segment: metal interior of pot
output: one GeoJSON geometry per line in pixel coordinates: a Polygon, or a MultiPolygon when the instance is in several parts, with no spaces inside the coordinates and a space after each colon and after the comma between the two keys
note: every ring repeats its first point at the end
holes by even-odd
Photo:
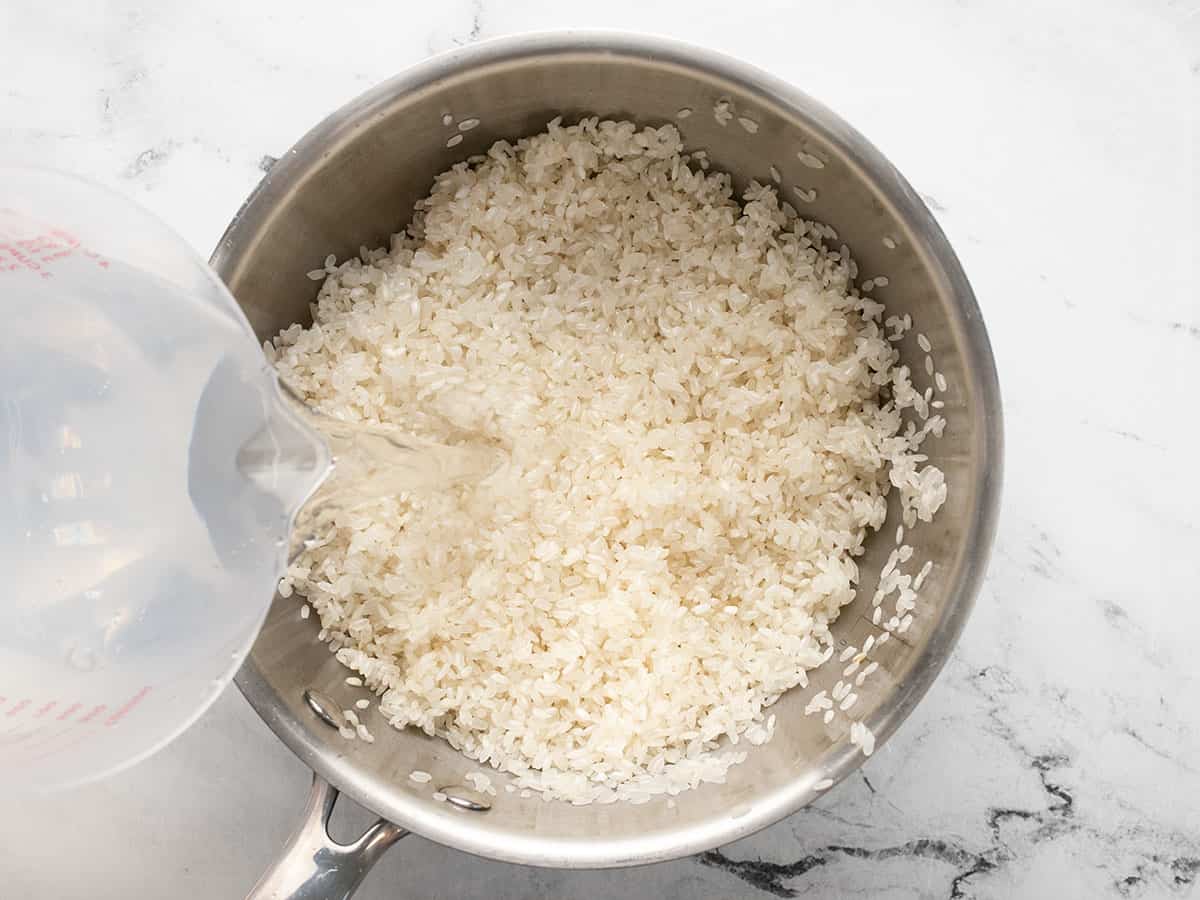
{"type": "MultiPolygon", "coordinates": [[[[862,279],[885,274],[889,283],[873,292],[892,312],[912,314],[915,328],[899,346],[920,390],[929,384],[914,333],[928,335],[938,369],[947,378],[945,435],[924,445],[949,483],[949,499],[933,523],[911,529],[906,541],[916,549],[909,571],[934,561],[911,629],[870,654],[881,666],[863,686],[855,710],[882,743],[919,700],[944,662],[965,621],[986,560],[995,518],[1001,452],[998,390],[990,349],[970,287],[944,237],[912,189],[863,138],[810,98],[763,74],[713,54],[662,41],[601,34],[566,34],[492,42],[444,55],[368,93],[322,123],[276,164],[230,226],[212,260],[263,341],[294,322],[308,323],[317,285],[305,275],[332,252],[340,259],[382,244],[409,221],[414,202],[426,195],[436,174],[503,139],[537,133],[556,115],[570,121],[589,114],[678,127],[689,149],[706,149],[714,167],[731,173],[739,190],[752,178],[769,184],[775,167],[785,196],[805,216],[831,224],[856,255],[862,279]],[[722,126],[713,115],[714,104],[727,100],[735,118],[722,126]],[[462,133],[456,124],[469,118],[480,124],[462,133]]],[[[814,692],[832,688],[844,669],[835,659],[778,702],[776,736],[730,771],[727,782],[644,804],[576,806],[506,793],[503,774],[491,775],[500,789],[489,811],[474,812],[432,799],[431,792],[482,768],[443,742],[413,731],[394,731],[372,707],[363,717],[377,741],[346,741],[313,714],[302,694],[314,687],[345,708],[367,693],[344,683],[349,674],[317,639],[317,619],[300,619],[297,599],[277,599],[238,683],[262,717],[303,760],[340,789],[395,823],[435,840],[490,857],[538,865],[591,867],[650,862],[707,849],[759,829],[814,799],[818,782],[841,779],[863,761],[848,739],[848,717],[839,715],[828,725],[802,711],[814,692]],[[433,773],[432,784],[416,784],[406,776],[415,768],[433,773]]],[[[860,646],[873,632],[871,599],[897,525],[895,510],[862,559],[859,598],[843,611],[835,629],[839,644],[860,646]]]]}

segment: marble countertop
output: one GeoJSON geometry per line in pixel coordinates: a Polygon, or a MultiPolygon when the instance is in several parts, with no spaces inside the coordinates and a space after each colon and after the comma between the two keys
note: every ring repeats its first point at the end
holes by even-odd
{"type": "MultiPolygon", "coordinates": [[[[412,837],[391,851],[363,885],[362,898],[729,898],[733,897],[1068,898],[1200,896],[1200,588],[1195,386],[1200,380],[1200,303],[1193,254],[1200,222],[1200,4],[1195,0],[1011,3],[994,0],[934,0],[920,4],[643,2],[451,0],[438,4],[112,0],[108,3],[7,1],[0,6],[0,157],[72,169],[130,194],[167,220],[205,256],[258,178],[264,157],[278,156],[320,117],[376,82],[431,53],[477,39],[530,29],[609,26],[662,33],[730,52],[796,83],[853,122],[905,172],[940,220],[972,278],[994,342],[1005,401],[1008,461],[1000,530],[987,582],[961,644],[934,689],[889,744],[820,802],[752,838],[696,858],[639,869],[585,873],[536,870],[478,860],[412,837]]],[[[302,806],[309,774],[232,688],[192,730],[152,760],[101,785],[7,809],[0,821],[0,894],[27,898],[241,897],[280,847],[302,806]]],[[[348,803],[341,817],[362,824],[368,815],[348,803]]]]}

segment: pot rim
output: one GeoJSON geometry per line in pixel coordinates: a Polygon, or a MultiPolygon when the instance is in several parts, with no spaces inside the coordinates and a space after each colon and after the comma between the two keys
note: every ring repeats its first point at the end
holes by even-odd
{"type": "MultiPolygon", "coordinates": [[[[928,691],[961,634],[984,576],[998,518],[1003,452],[1001,401],[993,354],[973,291],[942,230],[913,188],[872,144],[828,108],[773,75],[717,52],[667,38],[614,30],[571,30],[527,33],[490,39],[435,55],[372,88],[322,120],[294,145],[272,168],[239,209],[209,261],[227,283],[236,276],[238,263],[253,254],[242,243],[241,233],[260,234],[270,220],[281,190],[315,172],[329,148],[342,142],[397,97],[428,89],[471,70],[543,56],[621,57],[665,64],[733,85],[765,106],[805,119],[838,148],[857,175],[869,182],[916,238],[915,247],[957,305],[979,421],[976,450],[981,456],[973,489],[976,499],[962,543],[971,557],[949,589],[941,618],[929,628],[927,643],[907,677],[867,721],[880,747],[928,691]]],[[[813,789],[817,773],[801,769],[786,788],[755,799],[747,809],[721,812],[686,826],[644,837],[577,839],[483,827],[478,819],[425,815],[417,802],[379,803],[378,779],[339,755],[328,753],[311,740],[258,669],[251,654],[235,679],[242,693],[276,735],[314,771],[366,807],[427,838],[475,854],[504,861],[554,867],[597,868],[657,862],[693,854],[745,837],[791,814],[821,794],[813,789]]],[[[846,743],[822,757],[824,776],[838,783],[864,762],[857,748],[846,743]]]]}

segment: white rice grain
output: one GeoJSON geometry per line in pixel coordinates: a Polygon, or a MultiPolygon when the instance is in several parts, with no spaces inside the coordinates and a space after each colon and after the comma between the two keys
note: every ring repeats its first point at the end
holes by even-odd
{"type": "MultiPolygon", "coordinates": [[[[378,710],[390,724],[443,736],[465,754],[511,774],[522,790],[575,802],[641,801],[723,779],[745,755],[722,742],[770,738],[763,709],[834,654],[827,628],[857,593],[857,558],[887,515],[890,494],[907,526],[930,520],[946,499],[945,477],[918,452],[925,431],[905,433],[904,416],[930,417],[891,341],[913,325],[853,291],[857,268],[832,227],[801,219],[771,185],[752,184],[737,200],[729,176],[707,170],[699,152],[686,159],[676,127],[647,128],[590,118],[496,148],[439,176],[406,232],[339,265],[329,256],[311,328],[289,327],[270,349],[281,376],[308,403],[345,420],[393,427],[442,444],[473,434],[505,448],[506,462],[481,483],[423,495],[401,495],[330,513],[287,574],[286,584],[322,616],[321,638],[378,694],[378,710]]],[[[810,699],[808,715],[856,702],[851,683],[810,699]]],[[[728,100],[712,109],[721,126],[735,118],[728,100]]],[[[887,578],[903,561],[900,529],[887,578]]]]}

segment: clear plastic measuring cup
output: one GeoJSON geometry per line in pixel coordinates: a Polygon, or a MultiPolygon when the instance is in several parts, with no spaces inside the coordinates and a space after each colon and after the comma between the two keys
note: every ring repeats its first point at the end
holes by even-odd
{"type": "Polygon", "coordinates": [[[71,176],[42,170],[0,169],[0,573],[0,785],[40,790],[86,781],[130,764],[165,744],[201,714],[231,679],[257,634],[286,561],[293,515],[330,469],[327,445],[289,407],[237,304],[204,262],[158,220],[121,196],[71,176]],[[237,468],[246,447],[253,447],[254,477],[237,468]]]}

